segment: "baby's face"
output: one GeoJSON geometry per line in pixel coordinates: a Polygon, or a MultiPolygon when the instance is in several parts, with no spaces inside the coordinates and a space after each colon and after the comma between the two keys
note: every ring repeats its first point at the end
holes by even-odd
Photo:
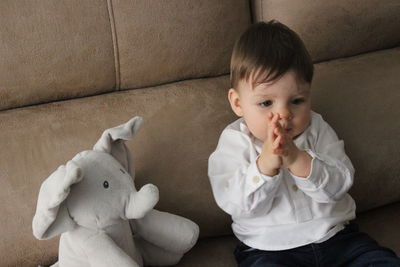
{"type": "Polygon", "coordinates": [[[229,90],[229,100],[234,111],[238,116],[243,117],[251,133],[257,138],[262,141],[266,140],[267,134],[267,116],[269,112],[279,113],[281,118],[279,122],[283,128],[291,138],[295,138],[303,132],[310,124],[311,113],[310,92],[310,84],[298,80],[294,72],[289,71],[279,79],[269,83],[259,84],[252,88],[251,83],[244,80],[240,81],[238,90],[229,90]]]}

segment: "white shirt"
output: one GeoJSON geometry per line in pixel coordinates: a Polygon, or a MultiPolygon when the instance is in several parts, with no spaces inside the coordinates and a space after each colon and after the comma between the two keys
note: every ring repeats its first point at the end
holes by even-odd
{"type": "Polygon", "coordinates": [[[347,192],[353,184],[354,169],[351,162],[345,153],[343,141],[339,140],[333,129],[323,120],[322,116],[312,111],[310,126],[300,135],[294,141],[297,147],[309,153],[312,158],[310,175],[305,178],[297,177],[291,173],[287,169],[281,168],[276,176],[271,177],[261,174],[255,162],[261,151],[262,143],[251,134],[242,118],[238,119],[223,130],[216,149],[209,158],[208,173],[215,199],[219,207],[232,216],[233,223],[232,228],[234,233],[240,241],[251,247],[264,250],[284,250],[312,243],[325,241],[344,228],[344,224],[355,217],[355,202],[347,192]]]}

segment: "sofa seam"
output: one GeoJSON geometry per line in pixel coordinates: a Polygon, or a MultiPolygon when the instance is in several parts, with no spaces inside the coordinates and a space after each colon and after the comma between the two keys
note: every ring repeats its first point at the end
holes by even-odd
{"type": "Polygon", "coordinates": [[[119,50],[118,41],[115,22],[115,18],[113,10],[112,0],[107,0],[107,5],[109,16],[110,25],[112,38],[113,46],[114,57],[115,71],[115,78],[116,82],[115,86],[115,90],[118,91],[120,90],[121,76],[120,69],[119,50]]]}

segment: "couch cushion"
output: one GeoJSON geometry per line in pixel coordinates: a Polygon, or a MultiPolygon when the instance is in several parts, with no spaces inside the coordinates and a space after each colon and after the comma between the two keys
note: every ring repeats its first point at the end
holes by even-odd
{"type": "Polygon", "coordinates": [[[400,214],[400,202],[397,203],[378,208],[365,212],[358,214],[355,222],[359,224],[360,231],[368,233],[372,237],[377,240],[380,245],[387,247],[395,251],[400,258],[400,240],[399,236],[400,214]]]}
{"type": "Polygon", "coordinates": [[[186,254],[184,256],[180,262],[175,267],[203,267],[207,266],[218,267],[232,267],[237,266],[236,261],[233,254],[234,250],[239,242],[233,235],[225,236],[213,238],[206,238],[198,241],[198,242],[194,248],[186,254]]]}
{"type": "Polygon", "coordinates": [[[312,106],[318,112],[322,113],[324,117],[332,126],[345,143],[346,150],[355,167],[355,182],[350,192],[356,201],[358,212],[394,202],[399,201],[400,181],[400,166],[398,162],[400,155],[400,119],[399,101],[400,97],[400,81],[399,77],[400,69],[400,48],[396,48],[362,55],[354,57],[322,63],[315,66],[315,77],[312,87],[312,106]]]}
{"type": "Polygon", "coordinates": [[[238,0],[190,0],[144,1],[118,0],[112,2],[114,17],[120,68],[120,89],[135,88],[191,78],[195,78],[225,74],[229,72],[230,55],[234,42],[238,37],[250,24],[250,10],[248,1],[238,0]]]}
{"type": "Polygon", "coordinates": [[[305,43],[310,52],[314,61],[319,61],[353,55],[368,51],[370,51],[393,47],[400,44],[400,2],[397,0],[388,0],[384,2],[377,0],[337,0],[333,1],[317,0],[304,0],[300,1],[284,0],[252,0],[252,7],[255,21],[267,21],[275,19],[289,26],[299,34],[305,43]]]}
{"type": "Polygon", "coordinates": [[[12,266],[40,259],[47,263],[57,252],[57,240],[43,241],[35,240],[32,234],[31,224],[35,209],[40,184],[60,165],[64,164],[78,152],[92,148],[104,130],[122,123],[139,114],[144,117],[144,125],[135,139],[127,143],[133,152],[137,172],[136,183],[138,187],[151,182],[160,188],[160,201],[157,208],[190,218],[199,224],[202,236],[212,236],[230,233],[230,218],[217,207],[213,198],[207,175],[207,162],[209,154],[215,149],[221,130],[235,118],[230,110],[226,95],[230,77],[224,76],[218,78],[188,81],[152,88],[126,91],[0,112],[0,163],[0,213],[3,217],[0,221],[0,256],[3,264],[12,266]]]}
{"type": "MultiPolygon", "coordinates": [[[[393,250],[400,256],[400,241],[398,235],[398,227],[400,223],[400,202],[382,207],[366,212],[357,215],[357,219],[353,221],[358,224],[361,231],[367,233],[381,245],[389,248],[393,250]]],[[[225,237],[208,238],[200,240],[192,250],[187,253],[177,267],[198,267],[208,266],[229,267],[236,266],[236,262],[232,253],[239,242],[234,236],[223,236],[225,237]]]]}
{"type": "Polygon", "coordinates": [[[36,1],[26,0],[15,1],[11,0],[2,0],[0,6],[0,110],[15,107],[40,103],[61,99],[77,97],[111,91],[115,86],[115,72],[112,40],[107,5],[106,1],[88,0],[60,0],[56,2],[49,0],[36,1]]]}

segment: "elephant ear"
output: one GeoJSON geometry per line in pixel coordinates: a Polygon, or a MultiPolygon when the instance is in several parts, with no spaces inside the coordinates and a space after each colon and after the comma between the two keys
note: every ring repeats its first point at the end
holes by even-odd
{"type": "Polygon", "coordinates": [[[124,124],[105,130],[102,135],[93,148],[94,151],[98,151],[105,152],[110,154],[130,173],[133,178],[134,176],[134,168],[132,164],[130,153],[124,141],[131,140],[141,127],[143,123],[143,118],[136,116],[124,124]]]}
{"type": "Polygon", "coordinates": [[[82,171],[75,162],[72,160],[67,162],[67,164],[61,166],[46,179],[42,184],[39,193],[36,212],[33,219],[32,226],[34,236],[38,239],[42,240],[51,238],[64,232],[66,232],[74,228],[76,224],[69,215],[66,207],[64,201],[69,195],[71,185],[72,185],[81,181],[83,176],[82,171]]]}

